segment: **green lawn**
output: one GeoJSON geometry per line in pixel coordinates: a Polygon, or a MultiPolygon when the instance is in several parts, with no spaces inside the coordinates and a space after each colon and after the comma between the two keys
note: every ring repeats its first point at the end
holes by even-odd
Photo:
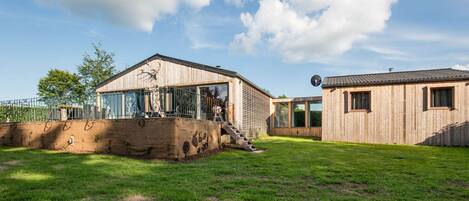
{"type": "Polygon", "coordinates": [[[228,151],[206,158],[190,162],[180,163],[160,161],[146,161],[106,155],[79,155],[39,150],[29,150],[21,148],[0,148],[0,200],[140,200],[145,198],[151,200],[365,200],[437,200],[441,199],[462,200],[469,200],[469,148],[450,148],[415,146],[369,145],[315,142],[311,140],[274,137],[255,142],[257,147],[266,148],[265,153],[251,153],[235,150],[228,151]]]}

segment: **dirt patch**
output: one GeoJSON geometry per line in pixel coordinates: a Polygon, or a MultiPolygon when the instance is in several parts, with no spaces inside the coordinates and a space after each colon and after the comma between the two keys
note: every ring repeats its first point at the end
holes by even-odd
{"type": "Polygon", "coordinates": [[[11,160],[9,161],[3,162],[4,165],[11,166],[16,166],[21,164],[23,162],[19,160],[11,160]]]}
{"type": "Polygon", "coordinates": [[[154,199],[150,198],[140,195],[134,195],[123,199],[122,201],[154,201],[152,200],[154,199]]]}
{"type": "Polygon", "coordinates": [[[66,166],[62,164],[59,164],[51,166],[53,169],[59,171],[65,169],[66,166]]]}
{"type": "Polygon", "coordinates": [[[446,183],[450,184],[448,185],[459,188],[469,189],[469,182],[461,180],[451,180],[446,183]]]}
{"type": "Polygon", "coordinates": [[[190,163],[194,162],[198,159],[203,158],[207,158],[218,154],[222,152],[226,151],[226,149],[215,149],[213,150],[209,150],[199,154],[200,155],[189,156],[183,159],[179,160],[168,160],[166,161],[177,163],[190,163]]]}
{"type": "Polygon", "coordinates": [[[327,189],[335,192],[347,194],[360,195],[366,195],[371,194],[368,190],[368,186],[367,184],[363,184],[347,182],[345,183],[336,184],[332,184],[322,185],[321,188],[323,189],[327,189]]]}
{"type": "Polygon", "coordinates": [[[205,201],[220,201],[218,198],[214,197],[209,197],[205,199],[207,200],[205,201]]]}
{"type": "Polygon", "coordinates": [[[258,149],[255,151],[249,152],[251,153],[258,154],[266,152],[268,150],[262,149],[258,149]]]}
{"type": "Polygon", "coordinates": [[[0,172],[4,171],[8,169],[8,167],[0,165],[0,172]]]}

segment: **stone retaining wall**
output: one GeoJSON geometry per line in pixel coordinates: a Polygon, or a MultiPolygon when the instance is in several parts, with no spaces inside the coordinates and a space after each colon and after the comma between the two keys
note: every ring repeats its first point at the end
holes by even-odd
{"type": "Polygon", "coordinates": [[[215,151],[221,148],[221,135],[220,126],[214,122],[180,118],[160,118],[156,119],[103,120],[89,121],[76,120],[70,121],[57,121],[34,123],[16,123],[0,124],[0,145],[9,146],[19,146],[40,149],[60,150],[75,153],[102,153],[138,157],[152,159],[162,159],[181,160],[203,154],[211,151],[215,151]]]}

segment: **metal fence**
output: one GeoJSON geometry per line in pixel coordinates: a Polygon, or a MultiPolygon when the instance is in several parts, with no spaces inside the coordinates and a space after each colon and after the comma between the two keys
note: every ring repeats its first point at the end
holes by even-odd
{"type": "Polygon", "coordinates": [[[85,104],[73,104],[63,105],[48,103],[44,101],[39,98],[33,98],[29,99],[22,99],[16,100],[0,101],[0,122],[38,122],[54,120],[75,119],[99,119],[100,117],[98,110],[95,105],[85,104]]]}
{"type": "Polygon", "coordinates": [[[226,120],[228,113],[228,101],[220,99],[209,95],[197,93],[194,88],[165,88],[159,90],[158,96],[160,104],[159,110],[155,110],[159,113],[165,116],[173,116],[189,118],[208,120],[213,120],[216,114],[226,120]]]}
{"type": "Polygon", "coordinates": [[[74,104],[60,105],[48,103],[38,98],[16,100],[0,101],[0,122],[35,122],[73,120],[122,119],[180,117],[207,120],[214,120],[215,115],[227,120],[230,108],[227,103],[227,100],[221,100],[216,97],[212,97],[207,95],[199,94],[194,89],[180,88],[164,88],[156,90],[142,90],[123,92],[101,94],[99,100],[99,104],[74,104]]]}

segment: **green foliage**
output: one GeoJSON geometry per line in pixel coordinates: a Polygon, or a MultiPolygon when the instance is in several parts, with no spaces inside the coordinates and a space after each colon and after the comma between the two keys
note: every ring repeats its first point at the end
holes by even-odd
{"type": "Polygon", "coordinates": [[[30,107],[10,106],[6,106],[2,105],[1,107],[0,105],[0,122],[19,122],[38,121],[42,121],[47,120],[50,115],[50,109],[49,109],[45,107],[30,107]]]}
{"type": "Polygon", "coordinates": [[[126,200],[126,198],[140,196],[149,200],[251,200],[255,201],[288,200],[447,200],[466,200],[469,196],[469,149],[461,148],[356,144],[319,142],[308,139],[270,137],[255,142],[256,146],[268,150],[263,153],[250,153],[238,150],[229,150],[212,156],[183,163],[154,160],[142,160],[106,155],[69,154],[61,152],[0,147],[0,200],[126,200]]]}
{"type": "Polygon", "coordinates": [[[315,127],[321,127],[322,123],[322,112],[320,111],[310,111],[310,126],[315,127]]]}
{"type": "Polygon", "coordinates": [[[284,94],[277,97],[280,99],[289,98],[284,94]]]}
{"type": "Polygon", "coordinates": [[[90,101],[94,101],[93,98],[95,94],[95,90],[98,85],[99,84],[114,75],[115,71],[114,58],[113,60],[114,54],[107,51],[103,49],[101,44],[93,44],[94,52],[94,57],[86,53],[83,58],[83,63],[78,66],[78,74],[80,78],[81,83],[84,85],[86,98],[87,96],[90,101]]]}
{"type": "Polygon", "coordinates": [[[82,102],[84,98],[85,92],[84,86],[80,82],[80,78],[75,74],[69,73],[71,72],[55,69],[53,69],[48,72],[47,76],[43,78],[39,81],[38,88],[38,96],[44,101],[50,104],[65,104],[78,103],[82,102]]]}

